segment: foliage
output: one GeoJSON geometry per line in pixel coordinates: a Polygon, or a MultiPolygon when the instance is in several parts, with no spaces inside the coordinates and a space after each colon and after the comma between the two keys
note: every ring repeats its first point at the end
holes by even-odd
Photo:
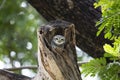
{"type": "Polygon", "coordinates": [[[99,76],[100,76],[102,80],[120,80],[120,63],[116,62],[112,62],[112,63],[107,64],[105,68],[101,70],[100,69],[99,76]]]}
{"type": "Polygon", "coordinates": [[[85,76],[89,75],[90,73],[91,76],[95,76],[96,73],[98,73],[105,68],[106,64],[106,59],[104,58],[97,59],[99,58],[95,59],[97,60],[91,60],[89,63],[85,64],[82,65],[82,70],[83,68],[82,73],[83,73],[87,74],[85,76]]]}
{"type": "Polygon", "coordinates": [[[113,44],[113,48],[111,45],[107,44],[106,44],[103,46],[106,53],[103,55],[106,57],[108,57],[112,60],[120,60],[120,36],[117,40],[116,38],[114,43],[113,44]]]}
{"type": "Polygon", "coordinates": [[[6,65],[9,64],[12,66],[10,67],[15,67],[19,65],[17,64],[16,66],[16,62],[19,63],[20,66],[35,64],[37,64],[36,58],[37,46],[37,41],[36,30],[39,25],[43,23],[44,22],[39,19],[41,18],[42,20],[42,17],[38,15],[38,13],[24,0],[0,0],[0,59],[6,63],[6,65]]]}
{"type": "Polygon", "coordinates": [[[96,26],[99,26],[97,34],[97,36],[103,31],[105,33],[104,38],[110,39],[110,40],[114,41],[113,44],[114,45],[106,44],[103,46],[105,53],[103,57],[104,58],[99,58],[91,60],[91,61],[86,64],[83,64],[82,67],[82,73],[86,74],[86,76],[88,75],[95,76],[97,73],[101,79],[102,80],[120,80],[120,0],[97,0],[99,1],[94,4],[95,6],[95,8],[100,6],[102,11],[102,16],[101,20],[96,23],[96,26]],[[108,58],[112,61],[109,63],[107,63],[106,57],[107,59],[108,58]]]}
{"type": "Polygon", "coordinates": [[[95,59],[90,61],[89,63],[85,64],[82,65],[82,70],[83,68],[82,73],[86,74],[86,77],[88,75],[95,76],[97,73],[101,79],[102,80],[120,80],[120,75],[119,77],[120,73],[120,63],[116,62],[111,63],[107,64],[106,61],[106,59],[105,58],[101,58],[99,59],[95,59]]]}
{"type": "Polygon", "coordinates": [[[97,37],[101,32],[102,31],[104,30],[105,36],[104,37],[109,39],[113,39],[119,36],[120,36],[120,0],[100,0],[94,4],[96,9],[97,7],[101,6],[102,13],[102,17],[100,21],[98,21],[96,25],[100,27],[98,29],[99,31],[97,33],[97,37]]]}

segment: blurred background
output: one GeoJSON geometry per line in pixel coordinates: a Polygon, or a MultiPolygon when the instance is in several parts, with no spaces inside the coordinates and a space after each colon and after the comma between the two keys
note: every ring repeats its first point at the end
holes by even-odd
{"type": "MultiPolygon", "coordinates": [[[[46,21],[28,4],[25,0],[0,0],[0,68],[13,68],[22,66],[37,65],[37,59],[36,55],[37,51],[37,38],[36,31],[37,27],[38,27],[46,21]]],[[[22,74],[24,73],[24,70],[17,70],[14,72],[22,74]]],[[[29,72],[31,72],[30,70],[29,72]]]]}

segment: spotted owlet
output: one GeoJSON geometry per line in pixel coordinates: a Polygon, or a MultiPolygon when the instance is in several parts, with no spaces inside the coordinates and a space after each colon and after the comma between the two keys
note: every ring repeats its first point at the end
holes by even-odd
{"type": "Polygon", "coordinates": [[[55,35],[52,40],[51,43],[52,48],[58,48],[56,47],[63,48],[64,48],[65,41],[65,37],[62,35],[55,35]]]}

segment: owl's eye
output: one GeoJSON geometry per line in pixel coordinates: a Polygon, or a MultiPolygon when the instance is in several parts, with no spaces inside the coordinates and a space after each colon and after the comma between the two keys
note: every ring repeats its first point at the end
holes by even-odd
{"type": "Polygon", "coordinates": [[[57,40],[58,40],[58,38],[54,38],[57,40]]]}
{"type": "Polygon", "coordinates": [[[63,41],[64,41],[64,39],[60,39],[63,41]]]}

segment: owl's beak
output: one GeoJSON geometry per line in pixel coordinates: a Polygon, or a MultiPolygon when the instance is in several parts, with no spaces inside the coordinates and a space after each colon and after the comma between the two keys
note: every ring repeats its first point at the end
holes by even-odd
{"type": "Polygon", "coordinates": [[[60,43],[61,43],[61,40],[57,41],[60,43]]]}

